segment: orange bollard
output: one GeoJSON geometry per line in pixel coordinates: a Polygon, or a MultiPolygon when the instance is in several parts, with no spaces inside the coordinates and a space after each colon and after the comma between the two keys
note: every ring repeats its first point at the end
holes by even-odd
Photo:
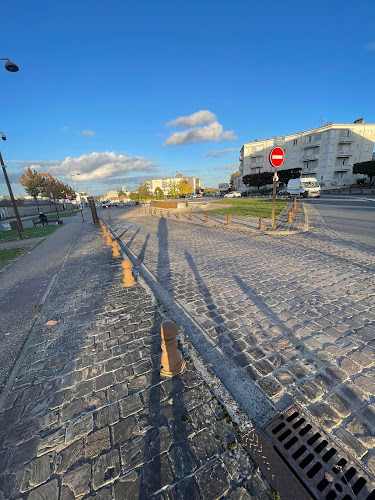
{"type": "Polygon", "coordinates": [[[288,221],[286,222],[291,223],[293,220],[293,215],[292,211],[289,211],[288,216],[288,221]]]}
{"type": "Polygon", "coordinates": [[[269,199],[272,199],[272,197],[273,196],[269,195],[269,199]]]}
{"type": "Polygon", "coordinates": [[[208,214],[205,214],[205,223],[208,223],[208,214]]]}
{"type": "Polygon", "coordinates": [[[265,230],[264,229],[263,217],[260,217],[259,220],[259,228],[257,229],[261,230],[265,230]]]}
{"type": "Polygon", "coordinates": [[[162,216],[162,210],[160,210],[160,216],[162,216]]]}
{"type": "Polygon", "coordinates": [[[134,285],[135,283],[134,277],[133,277],[131,269],[132,265],[130,261],[126,260],[125,259],[122,263],[122,267],[124,271],[124,278],[122,284],[124,286],[129,287],[134,285]]]}
{"type": "Polygon", "coordinates": [[[106,236],[106,244],[110,246],[112,245],[112,241],[111,236],[109,233],[106,236]]]}
{"type": "Polygon", "coordinates": [[[154,215],[156,215],[156,207],[154,210],[154,215]]]}
{"type": "Polygon", "coordinates": [[[193,214],[189,213],[189,220],[192,221],[192,215],[193,214]]]}
{"type": "Polygon", "coordinates": [[[178,211],[176,214],[177,219],[180,219],[180,215],[178,211]]]}
{"type": "Polygon", "coordinates": [[[113,254],[113,258],[117,259],[121,257],[118,246],[118,243],[115,241],[114,241],[110,244],[112,244],[113,254]]]}
{"type": "Polygon", "coordinates": [[[178,330],[177,326],[173,321],[167,320],[162,322],[160,328],[161,346],[162,352],[160,362],[160,375],[167,377],[172,377],[182,373],[186,365],[181,353],[177,348],[177,342],[176,337],[178,330]]]}
{"type": "Polygon", "coordinates": [[[170,213],[168,209],[167,216],[168,217],[170,217],[170,213]]]}
{"type": "Polygon", "coordinates": [[[229,215],[227,215],[227,225],[231,225],[231,216],[229,215]]]}

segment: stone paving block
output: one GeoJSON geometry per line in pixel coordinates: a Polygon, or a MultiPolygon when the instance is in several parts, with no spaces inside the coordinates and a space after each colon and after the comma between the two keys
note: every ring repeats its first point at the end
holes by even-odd
{"type": "Polygon", "coordinates": [[[59,494],[58,481],[55,479],[47,483],[46,483],[31,491],[29,495],[28,500],[58,500],[59,494]]]}
{"type": "Polygon", "coordinates": [[[68,470],[77,462],[84,458],[84,444],[83,440],[78,440],[80,441],[76,441],[56,455],[54,466],[54,471],[59,474],[63,473],[68,470]]]}
{"type": "Polygon", "coordinates": [[[350,403],[338,393],[334,393],[330,395],[330,396],[326,398],[325,402],[336,411],[338,415],[344,418],[349,416],[350,415],[352,411],[352,407],[350,403]]]}
{"type": "Polygon", "coordinates": [[[147,492],[144,498],[149,498],[152,494],[161,489],[169,484],[171,484],[173,480],[173,476],[170,463],[168,457],[166,453],[165,453],[144,464],[142,471],[142,479],[146,486],[147,492]]]}
{"type": "Polygon", "coordinates": [[[137,421],[134,416],[130,416],[114,424],[111,428],[113,444],[117,444],[127,440],[133,437],[133,435],[139,432],[139,427],[137,421]]]}
{"type": "Polygon", "coordinates": [[[327,404],[322,403],[309,407],[309,410],[323,428],[330,429],[340,423],[341,419],[327,404]]]}
{"type": "Polygon", "coordinates": [[[324,393],[322,389],[311,380],[307,380],[298,384],[297,387],[305,396],[309,401],[314,402],[320,399],[324,393]]]}
{"type": "Polygon", "coordinates": [[[40,456],[46,453],[51,451],[56,450],[64,444],[65,429],[61,425],[60,427],[49,430],[45,432],[40,441],[38,447],[37,452],[37,456],[40,456]]]}
{"type": "Polygon", "coordinates": [[[91,458],[96,457],[102,453],[102,451],[106,451],[110,449],[111,445],[110,440],[110,436],[109,427],[105,427],[101,429],[90,434],[86,436],[84,440],[85,444],[85,458],[91,458]]]}
{"type": "Polygon", "coordinates": [[[190,443],[191,449],[194,454],[194,456],[197,461],[202,463],[221,451],[222,451],[222,447],[220,442],[216,440],[214,435],[208,429],[204,429],[192,438],[190,443]]]}
{"type": "Polygon", "coordinates": [[[363,446],[370,449],[375,449],[375,437],[373,433],[367,424],[357,418],[353,418],[347,425],[347,429],[350,434],[360,441],[363,446]]]}
{"type": "Polygon", "coordinates": [[[53,454],[47,454],[36,459],[31,462],[24,467],[23,472],[20,489],[21,492],[25,492],[30,490],[36,487],[45,482],[50,478],[51,474],[51,463],[53,459],[53,454]]]}
{"type": "Polygon", "coordinates": [[[128,474],[122,477],[114,483],[113,490],[114,496],[114,500],[133,500],[137,498],[143,498],[140,494],[141,490],[141,474],[135,471],[133,471],[128,474]]]}
{"type": "Polygon", "coordinates": [[[121,417],[124,418],[134,414],[141,410],[144,406],[142,402],[139,394],[134,394],[134,395],[127,397],[121,401],[120,402],[119,404],[121,417]]]}
{"type": "Polygon", "coordinates": [[[61,500],[73,498],[74,499],[79,498],[86,494],[90,492],[91,472],[91,464],[86,463],[81,466],[67,473],[63,476],[62,483],[62,489],[61,500]]]}
{"type": "Polygon", "coordinates": [[[361,391],[367,395],[371,396],[375,394],[375,382],[369,377],[362,375],[354,379],[354,383],[361,391]]]}
{"type": "Polygon", "coordinates": [[[66,429],[65,438],[65,443],[67,444],[85,435],[90,433],[93,429],[93,415],[90,413],[81,416],[77,420],[70,422],[66,429]]]}
{"type": "Polygon", "coordinates": [[[120,462],[119,451],[115,449],[101,456],[93,463],[92,468],[92,487],[96,490],[109,483],[112,482],[119,476],[121,468],[120,467],[120,462]]]}
{"type": "Polygon", "coordinates": [[[335,431],[336,438],[338,438],[341,443],[355,455],[359,458],[363,457],[367,451],[367,449],[353,436],[349,432],[342,428],[340,428],[335,431]]]}
{"type": "Polygon", "coordinates": [[[119,404],[112,404],[107,407],[104,407],[94,412],[94,416],[95,426],[98,428],[106,427],[119,421],[120,416],[119,415],[119,404]]]}
{"type": "Polygon", "coordinates": [[[295,379],[291,373],[289,371],[285,370],[280,370],[275,373],[275,377],[278,381],[279,383],[285,387],[287,387],[295,383],[295,379]]]}
{"type": "Polygon", "coordinates": [[[200,491],[201,497],[208,500],[220,498],[229,490],[229,483],[228,472],[222,462],[218,459],[214,459],[207,464],[196,473],[196,480],[200,491]]]}
{"type": "Polygon", "coordinates": [[[278,394],[283,390],[283,388],[277,381],[277,380],[272,377],[268,377],[270,378],[263,378],[258,381],[258,383],[261,388],[265,393],[265,394],[271,398],[272,398],[278,394]]]}

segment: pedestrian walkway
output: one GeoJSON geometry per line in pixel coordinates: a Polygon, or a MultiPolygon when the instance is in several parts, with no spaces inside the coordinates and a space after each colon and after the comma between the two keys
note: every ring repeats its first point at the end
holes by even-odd
{"type": "MultiPolygon", "coordinates": [[[[43,302],[45,294],[59,271],[72,243],[77,236],[82,224],[79,220],[77,223],[65,224],[27,252],[0,273],[1,286],[0,295],[0,322],[1,326],[0,335],[1,346],[0,355],[0,391],[35,320],[39,316],[40,306],[43,302]]],[[[21,240],[23,241],[9,242],[22,246],[23,242],[28,245],[30,240],[21,240]]]]}
{"type": "Polygon", "coordinates": [[[240,443],[240,433],[189,360],[185,373],[172,379],[161,379],[157,368],[160,340],[157,332],[164,315],[150,294],[138,284],[130,288],[123,288],[120,262],[113,259],[98,226],[88,223],[80,226],[80,230],[26,343],[14,382],[4,388],[0,410],[0,499],[63,500],[91,497],[116,500],[153,498],[162,499],[198,498],[207,499],[229,498],[234,499],[269,498],[266,487],[240,443]]]}

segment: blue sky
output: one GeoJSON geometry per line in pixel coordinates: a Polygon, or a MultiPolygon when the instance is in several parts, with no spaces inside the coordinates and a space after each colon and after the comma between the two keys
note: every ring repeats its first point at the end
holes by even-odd
{"type": "MultiPolygon", "coordinates": [[[[0,146],[16,194],[24,192],[17,181],[23,168],[32,164],[41,171],[49,171],[60,180],[70,183],[69,173],[81,173],[75,177],[78,189],[99,194],[126,184],[128,188],[136,188],[143,178],[171,176],[176,171],[201,178],[204,186],[213,187],[227,180],[238,164],[239,150],[244,142],[307,130],[327,122],[348,123],[363,116],[367,123],[375,123],[374,83],[375,79],[375,36],[374,25],[375,3],[371,0],[358,2],[339,0],[307,2],[297,1],[266,1],[262,2],[206,0],[184,2],[164,0],[101,1],[93,0],[66,0],[62,2],[18,0],[2,4],[1,43],[0,57],[8,57],[20,66],[19,73],[9,73],[0,66],[0,87],[1,91],[0,128],[8,137],[0,146]]],[[[8,193],[0,173],[0,194],[8,193]]]]}

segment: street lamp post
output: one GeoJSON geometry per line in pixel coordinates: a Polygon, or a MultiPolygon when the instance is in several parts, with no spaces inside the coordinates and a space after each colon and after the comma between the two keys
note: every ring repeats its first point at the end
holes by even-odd
{"type": "Polygon", "coordinates": [[[0,161],[3,171],[5,179],[8,189],[11,201],[15,214],[17,221],[17,227],[20,239],[23,240],[22,235],[23,227],[22,222],[20,218],[18,210],[13,194],[6,170],[6,167],[3,161],[3,159],[0,151],[0,161]]]}
{"type": "MultiPolygon", "coordinates": [[[[3,161],[2,155],[0,151],[0,161],[4,175],[5,180],[7,185],[11,201],[15,214],[17,221],[17,227],[20,239],[23,240],[22,235],[23,227],[22,222],[20,218],[18,210],[13,194],[6,170],[6,167],[3,161]]],[[[4,60],[6,61],[4,66],[7,71],[11,72],[15,72],[19,71],[18,66],[7,58],[0,58],[0,60],[4,60]]],[[[1,133],[1,139],[6,140],[5,134],[1,133]]]]}

